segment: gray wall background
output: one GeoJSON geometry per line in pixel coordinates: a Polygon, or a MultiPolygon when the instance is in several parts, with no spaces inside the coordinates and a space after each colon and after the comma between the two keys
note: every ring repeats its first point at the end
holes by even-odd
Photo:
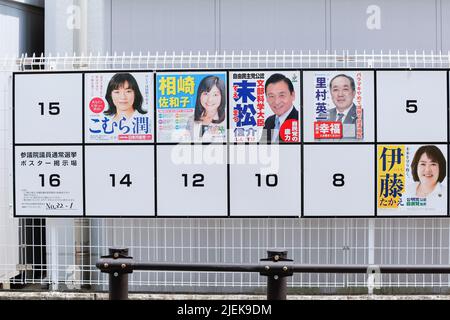
{"type": "Polygon", "coordinates": [[[291,0],[192,0],[188,1],[176,0],[155,1],[137,0],[46,0],[46,52],[59,53],[69,52],[122,53],[189,51],[248,51],[321,50],[412,51],[450,51],[450,0],[305,0],[301,1],[291,0]],[[71,27],[74,16],[79,23],[75,29],[71,27]],[[80,16],[75,13],[74,8],[79,7],[80,16]]]}
{"type": "Polygon", "coordinates": [[[10,174],[11,170],[11,92],[12,78],[8,63],[3,64],[2,58],[14,58],[25,54],[42,53],[44,49],[44,0],[28,0],[12,1],[0,0],[0,131],[0,283],[4,279],[8,279],[18,274],[16,266],[19,263],[24,263],[38,257],[35,253],[40,252],[38,240],[34,243],[37,247],[27,246],[32,240],[26,243],[25,238],[32,239],[32,231],[25,227],[25,220],[21,221],[12,217],[10,210],[12,181],[10,174]],[[30,253],[29,259],[22,259],[24,251],[30,253]]]}
{"type": "Polygon", "coordinates": [[[0,0],[0,57],[9,56],[19,56],[26,53],[29,55],[35,53],[39,54],[44,52],[44,10],[40,6],[44,4],[37,1],[20,1],[22,2],[0,0]],[[33,5],[26,5],[28,3],[33,5]]]}

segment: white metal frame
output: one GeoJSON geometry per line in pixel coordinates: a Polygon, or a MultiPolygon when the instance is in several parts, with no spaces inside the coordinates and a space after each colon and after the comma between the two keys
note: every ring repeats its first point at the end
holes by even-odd
{"type": "Polygon", "coordinates": [[[190,52],[186,53],[164,52],[132,54],[128,55],[115,53],[111,55],[90,54],[85,56],[79,56],[66,54],[33,56],[24,55],[19,58],[0,58],[0,70],[10,71],[19,69],[23,71],[42,70],[53,71],[125,69],[153,69],[166,70],[187,68],[191,69],[248,68],[391,68],[450,68],[450,52],[403,52],[373,52],[362,52],[338,51],[328,52],[312,51],[252,52],[204,52],[190,52]]]}

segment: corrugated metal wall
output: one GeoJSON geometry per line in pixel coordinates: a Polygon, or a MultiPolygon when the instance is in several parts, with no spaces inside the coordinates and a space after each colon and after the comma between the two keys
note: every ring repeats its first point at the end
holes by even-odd
{"type": "Polygon", "coordinates": [[[118,53],[160,52],[218,51],[279,50],[330,50],[388,51],[407,50],[450,51],[450,0],[400,0],[396,1],[382,0],[279,0],[198,0],[186,1],[176,0],[156,1],[134,0],[127,1],[113,0],[46,0],[46,52],[79,52],[79,36],[84,32],[70,26],[86,26],[84,52],[118,53]],[[77,13],[87,12],[85,19],[77,13]]]}

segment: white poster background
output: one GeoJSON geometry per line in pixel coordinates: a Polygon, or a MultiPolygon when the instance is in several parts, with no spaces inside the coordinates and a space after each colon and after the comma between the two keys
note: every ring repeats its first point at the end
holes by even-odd
{"type": "Polygon", "coordinates": [[[301,216],[301,177],[300,173],[301,155],[301,145],[247,145],[239,144],[230,146],[230,157],[231,161],[230,172],[230,208],[232,216],[301,216]]]}
{"type": "Polygon", "coordinates": [[[82,143],[82,73],[66,74],[56,73],[58,74],[15,74],[15,143],[27,143],[31,144],[50,143],[82,143]],[[48,105],[51,103],[57,103],[58,105],[48,105]]]}
{"type": "Polygon", "coordinates": [[[378,142],[447,142],[447,80],[445,71],[377,71],[377,104],[378,142]],[[417,112],[413,113],[407,113],[407,100],[414,101],[409,104],[417,104],[417,112]]]}
{"type": "Polygon", "coordinates": [[[154,216],[155,211],[154,206],[154,146],[148,145],[143,146],[131,145],[116,145],[112,146],[85,146],[85,157],[86,165],[85,169],[86,179],[86,216],[154,216]],[[126,183],[131,181],[131,185],[126,183]]]}
{"type": "MultiPolygon", "coordinates": [[[[374,146],[368,145],[341,145],[304,145],[304,216],[374,216],[374,194],[375,190],[374,183],[374,146]],[[337,174],[344,175],[344,184],[341,186],[333,186],[333,176],[337,174]]],[[[336,180],[335,184],[339,185],[342,183],[336,180]]]]}
{"type": "Polygon", "coordinates": [[[15,210],[17,216],[83,216],[83,199],[82,146],[16,146],[15,153],[15,210]],[[39,153],[63,153],[64,157],[40,157],[39,153]],[[76,153],[75,157],[66,157],[67,153],[71,154],[76,153]],[[27,157],[24,155],[31,153],[33,157],[27,157]],[[76,165],[72,165],[72,161],[76,161],[76,165]],[[55,161],[58,161],[59,165],[55,165],[55,161]]]}
{"type": "Polygon", "coordinates": [[[157,157],[157,170],[158,216],[227,216],[227,167],[226,163],[227,147],[223,145],[214,145],[192,145],[158,146],[157,157]],[[194,186],[194,181],[198,181],[197,185],[201,184],[205,186],[194,186]],[[203,174],[203,179],[198,176],[203,174]]]}

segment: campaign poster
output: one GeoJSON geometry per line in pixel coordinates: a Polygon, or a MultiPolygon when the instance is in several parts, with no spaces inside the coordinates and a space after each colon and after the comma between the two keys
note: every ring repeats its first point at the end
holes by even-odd
{"type": "Polygon", "coordinates": [[[369,71],[355,71],[342,70],[338,71],[304,71],[304,95],[305,141],[312,142],[323,141],[321,142],[334,141],[353,141],[358,142],[369,141],[373,141],[374,121],[374,89],[373,72],[369,71]]]}
{"type": "Polygon", "coordinates": [[[274,71],[255,70],[257,71],[248,71],[230,72],[230,142],[251,142],[274,143],[291,143],[300,142],[300,124],[299,120],[300,104],[300,71],[274,71]]]}
{"type": "Polygon", "coordinates": [[[227,121],[226,117],[227,113],[227,89],[226,87],[227,81],[225,72],[210,71],[212,72],[165,72],[157,73],[156,78],[157,136],[158,142],[226,142],[227,132],[227,121]]]}
{"type": "Polygon", "coordinates": [[[431,215],[447,215],[447,145],[379,145],[377,151],[378,173],[378,192],[377,197],[378,215],[431,215]]]}
{"type": "Polygon", "coordinates": [[[126,143],[153,142],[153,73],[149,72],[128,72],[127,71],[114,73],[89,73],[85,74],[85,141],[88,143],[126,143]]]}

